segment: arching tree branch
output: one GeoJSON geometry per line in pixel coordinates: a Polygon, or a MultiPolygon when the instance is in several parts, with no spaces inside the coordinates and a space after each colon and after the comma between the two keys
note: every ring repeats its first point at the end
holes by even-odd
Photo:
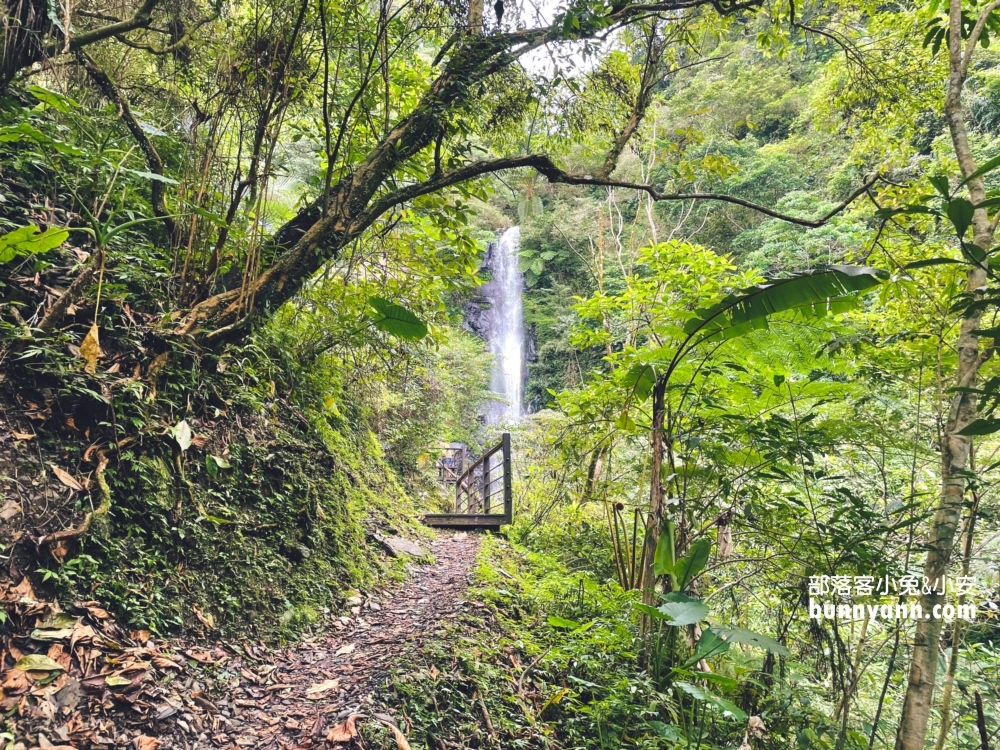
{"type": "Polygon", "coordinates": [[[472,163],[443,173],[439,176],[425,182],[409,185],[379,199],[351,227],[352,234],[361,231],[394,206],[483,175],[519,168],[532,168],[547,178],[550,183],[612,187],[642,191],[656,201],[686,201],[697,200],[722,202],[740,206],[779,220],[809,228],[821,227],[842,212],[880,180],[880,174],[871,175],[842,202],[819,217],[810,219],[789,215],[742,198],[721,193],[703,192],[681,193],[663,192],[648,184],[608,179],[592,175],[570,173],[558,167],[548,155],[534,154],[472,163]]]}

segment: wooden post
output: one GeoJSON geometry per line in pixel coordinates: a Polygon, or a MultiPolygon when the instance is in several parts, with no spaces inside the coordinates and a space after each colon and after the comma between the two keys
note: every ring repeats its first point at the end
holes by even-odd
{"type": "Polygon", "coordinates": [[[512,484],[511,441],[510,433],[505,432],[502,437],[503,479],[504,514],[506,523],[510,524],[512,520],[513,503],[512,484]]]}
{"type": "Polygon", "coordinates": [[[490,510],[490,480],[492,455],[488,454],[483,461],[483,474],[482,501],[483,513],[489,514],[490,510]]]}

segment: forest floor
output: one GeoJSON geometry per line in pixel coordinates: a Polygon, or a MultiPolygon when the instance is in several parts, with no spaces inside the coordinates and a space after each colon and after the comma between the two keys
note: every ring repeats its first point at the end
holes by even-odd
{"type": "MultiPolygon", "coordinates": [[[[474,534],[442,534],[424,545],[434,557],[433,564],[407,563],[408,579],[394,588],[348,599],[349,611],[332,617],[331,631],[293,645],[271,650],[262,644],[220,642],[209,646],[173,641],[157,644],[140,632],[131,632],[133,646],[116,645],[106,612],[88,602],[75,606],[84,615],[66,632],[69,653],[53,637],[47,655],[66,667],[56,680],[39,679],[43,672],[24,670],[23,690],[10,681],[21,669],[9,670],[3,686],[8,701],[17,696],[20,716],[16,733],[21,747],[88,748],[128,747],[137,750],[191,750],[203,748],[315,748],[353,746],[361,730],[368,736],[370,727],[400,750],[407,750],[408,719],[392,716],[372,698],[376,684],[417,656],[422,644],[465,612],[484,605],[466,600],[479,540],[474,534]]],[[[38,643],[38,629],[31,633],[31,642],[38,643]]]]}

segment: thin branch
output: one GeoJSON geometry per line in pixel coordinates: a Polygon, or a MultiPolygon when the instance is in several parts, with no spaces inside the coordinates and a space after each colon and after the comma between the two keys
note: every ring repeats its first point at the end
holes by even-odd
{"type": "Polygon", "coordinates": [[[150,178],[151,202],[154,215],[161,218],[172,246],[179,236],[177,226],[165,208],[164,199],[163,162],[148,136],[134,115],[127,101],[119,92],[109,77],[86,52],[77,49],[75,56],[94,83],[109,101],[116,106],[125,125],[143,152],[148,170],[162,179],[150,178]]]}
{"type": "MultiPolygon", "coordinates": [[[[132,18],[79,34],[70,40],[69,51],[75,51],[94,43],[131,31],[148,26],[151,21],[152,13],[161,0],[145,0],[132,18]]],[[[63,53],[64,43],[57,42],[48,45],[45,49],[45,56],[50,57],[63,53]]]]}
{"type": "Polygon", "coordinates": [[[809,228],[819,228],[847,208],[860,196],[870,189],[881,177],[877,174],[872,175],[842,202],[819,217],[810,219],[788,215],[754,202],[726,194],[707,192],[683,193],[663,193],[650,184],[604,179],[595,176],[570,173],[558,167],[547,154],[533,154],[472,163],[444,173],[439,177],[404,187],[376,201],[351,227],[352,232],[361,231],[394,206],[459,183],[487,174],[516,168],[532,168],[547,178],[550,183],[612,187],[646,192],[654,201],[680,201],[693,200],[714,201],[734,204],[789,223],[809,228]]]}

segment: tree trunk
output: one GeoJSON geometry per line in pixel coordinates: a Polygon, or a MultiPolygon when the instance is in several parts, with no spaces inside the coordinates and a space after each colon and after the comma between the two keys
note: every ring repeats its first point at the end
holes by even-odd
{"type": "MultiPolygon", "coordinates": [[[[941,450],[941,468],[942,484],[940,500],[929,534],[927,555],[923,574],[932,582],[943,579],[947,572],[964,503],[966,475],[970,466],[971,438],[957,434],[976,418],[978,409],[977,397],[974,393],[960,392],[953,397],[947,417],[941,450]]],[[[922,750],[932,705],[936,676],[939,643],[943,624],[942,619],[931,617],[916,622],[911,665],[895,746],[896,750],[922,750]]],[[[978,40],[975,31],[967,42],[961,38],[962,20],[961,0],[949,0],[949,78],[945,109],[954,150],[964,177],[968,178],[979,168],[969,147],[961,99],[971,54],[978,40]]],[[[955,385],[959,388],[973,388],[982,364],[991,352],[980,355],[979,338],[975,332],[980,326],[981,312],[974,312],[961,320],[958,344],[958,365],[955,385]]],[[[972,223],[974,243],[981,248],[992,249],[994,231],[985,209],[975,209],[972,223]]],[[[966,290],[976,296],[981,295],[987,279],[986,270],[974,266],[968,273],[966,290]]],[[[945,597],[932,585],[932,592],[921,597],[923,613],[932,615],[935,606],[943,603],[945,597]]],[[[980,177],[968,182],[969,197],[974,205],[985,200],[985,185],[980,177]]]]}
{"type": "Polygon", "coordinates": [[[5,13],[2,50],[0,50],[0,92],[5,91],[18,72],[43,59],[43,42],[52,25],[48,15],[48,8],[45,0],[9,0],[5,5],[5,13]]]}
{"type": "Polygon", "coordinates": [[[650,605],[655,603],[655,576],[653,566],[655,552],[665,515],[665,507],[663,494],[662,469],[665,447],[664,436],[666,376],[659,376],[656,381],[652,396],[651,454],[649,513],[643,550],[641,583],[643,591],[643,602],[650,605]]]}
{"type": "Polygon", "coordinates": [[[451,111],[470,97],[473,83],[514,60],[504,55],[506,40],[483,36],[468,40],[452,57],[445,70],[434,82],[411,113],[398,122],[376,148],[345,178],[331,189],[326,212],[317,202],[302,212],[278,232],[274,241],[276,259],[270,267],[240,290],[231,289],[209,298],[194,306],[176,329],[175,334],[184,336],[198,334],[209,343],[225,339],[244,329],[249,322],[267,310],[275,310],[293,297],[314,274],[344,246],[362,233],[392,205],[383,206],[375,196],[398,167],[424,149],[430,147],[451,111]]]}

